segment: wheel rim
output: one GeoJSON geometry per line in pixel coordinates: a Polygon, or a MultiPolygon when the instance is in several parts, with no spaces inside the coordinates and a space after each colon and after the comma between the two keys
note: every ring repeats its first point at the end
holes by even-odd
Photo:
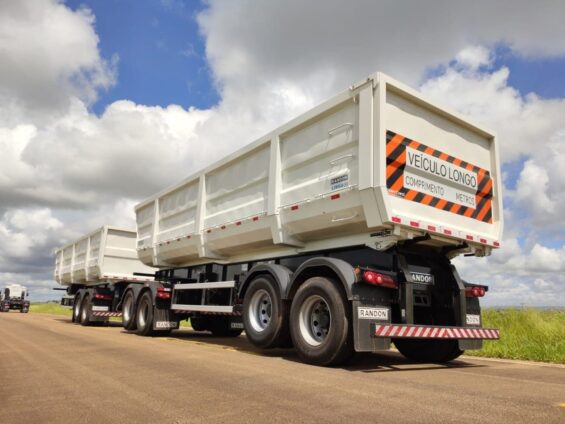
{"type": "Polygon", "coordinates": [[[253,294],[249,304],[247,313],[252,329],[257,332],[263,332],[270,325],[272,317],[272,301],[271,297],[267,291],[263,289],[259,289],[253,294]]]}
{"type": "Polygon", "coordinates": [[[325,341],[331,328],[331,314],[327,303],[321,296],[313,295],[304,300],[300,308],[299,315],[299,326],[300,332],[304,340],[309,344],[313,346],[319,346],[325,341]]]}
{"type": "Polygon", "coordinates": [[[124,322],[128,323],[131,321],[132,303],[132,296],[128,295],[124,303],[123,314],[123,318],[124,322]]]}
{"type": "Polygon", "coordinates": [[[147,320],[148,308],[148,306],[146,302],[142,302],[141,306],[140,307],[138,318],[138,323],[139,327],[144,328],[146,324],[147,320]]]}

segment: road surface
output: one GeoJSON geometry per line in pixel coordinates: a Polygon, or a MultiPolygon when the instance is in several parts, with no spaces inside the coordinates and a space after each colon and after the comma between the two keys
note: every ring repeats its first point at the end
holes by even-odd
{"type": "Polygon", "coordinates": [[[144,338],[124,332],[121,327],[83,327],[70,323],[67,318],[48,315],[11,313],[0,316],[0,423],[136,423],[247,422],[251,423],[330,422],[413,422],[417,423],[472,422],[516,422],[565,423],[565,367],[463,358],[450,366],[410,363],[394,352],[376,355],[361,355],[350,365],[340,368],[320,368],[300,363],[292,350],[275,350],[263,353],[253,348],[243,336],[233,339],[220,339],[186,330],[175,332],[172,337],[144,338]]]}

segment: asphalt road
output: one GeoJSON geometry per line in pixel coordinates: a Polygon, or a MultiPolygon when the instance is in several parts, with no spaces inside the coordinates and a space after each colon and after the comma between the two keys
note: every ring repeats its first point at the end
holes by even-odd
{"type": "Polygon", "coordinates": [[[82,327],[57,316],[12,313],[0,315],[0,423],[102,423],[269,422],[363,422],[426,422],[565,423],[565,367],[463,358],[450,366],[410,363],[394,352],[358,356],[351,365],[340,368],[320,368],[300,363],[292,350],[276,350],[263,353],[253,348],[243,336],[233,339],[220,339],[186,330],[175,332],[172,337],[144,338],[124,332],[121,327],[82,327]]]}

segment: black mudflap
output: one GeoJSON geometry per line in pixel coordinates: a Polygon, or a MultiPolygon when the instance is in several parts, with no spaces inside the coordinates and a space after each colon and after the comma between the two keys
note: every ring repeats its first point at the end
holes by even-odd
{"type": "Polygon", "coordinates": [[[242,330],[244,329],[244,325],[242,319],[242,317],[238,316],[234,316],[230,317],[230,329],[235,330],[242,330]]]}
{"type": "Polygon", "coordinates": [[[371,304],[367,304],[358,300],[352,301],[353,311],[354,346],[355,352],[375,352],[390,349],[391,342],[391,338],[377,338],[373,337],[373,333],[375,324],[387,324],[391,322],[391,312],[390,307],[371,304]]]}
{"type": "Polygon", "coordinates": [[[160,331],[179,328],[179,322],[177,317],[175,313],[168,309],[164,309],[154,308],[153,330],[160,331]]]}

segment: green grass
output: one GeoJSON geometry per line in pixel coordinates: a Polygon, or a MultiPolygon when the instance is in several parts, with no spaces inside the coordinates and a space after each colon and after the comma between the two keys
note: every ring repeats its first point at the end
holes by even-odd
{"type": "Polygon", "coordinates": [[[54,303],[34,303],[30,305],[30,313],[41,313],[58,315],[67,316],[71,317],[71,309],[62,307],[61,305],[54,303]]]}
{"type": "Polygon", "coordinates": [[[484,328],[498,328],[501,332],[500,341],[485,341],[482,350],[466,351],[468,355],[487,357],[530,360],[544,362],[565,363],[565,311],[560,310],[512,309],[497,310],[493,309],[485,309],[482,314],[484,328]]]}

